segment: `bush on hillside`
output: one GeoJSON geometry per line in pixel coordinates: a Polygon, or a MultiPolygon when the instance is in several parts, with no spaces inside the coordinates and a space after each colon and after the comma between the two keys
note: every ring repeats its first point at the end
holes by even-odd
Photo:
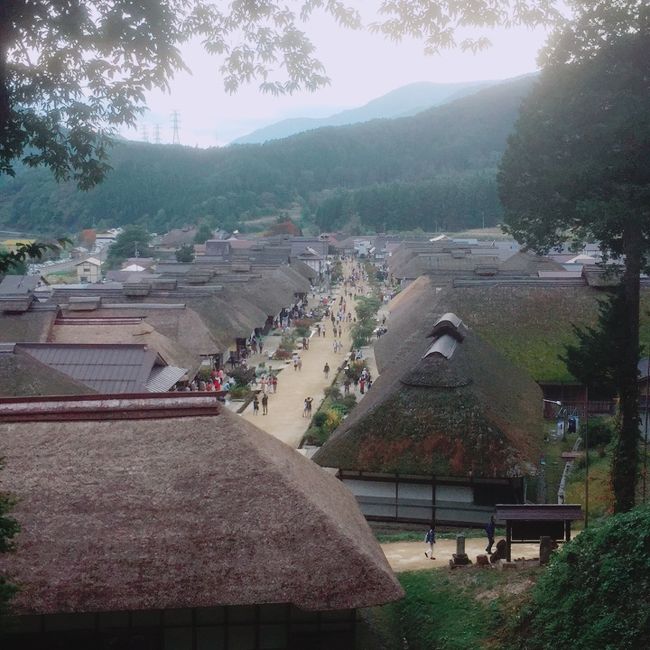
{"type": "Polygon", "coordinates": [[[620,650],[631,650],[650,647],[650,520],[650,507],[645,506],[611,517],[583,532],[554,557],[547,571],[542,575],[533,591],[533,600],[522,616],[519,636],[514,645],[532,650],[570,647],[574,650],[590,650],[594,648],[616,648],[620,650]]]}
{"type": "Polygon", "coordinates": [[[595,417],[588,420],[588,429],[589,447],[591,448],[608,445],[614,437],[616,430],[616,426],[613,418],[603,417],[595,417]]]}

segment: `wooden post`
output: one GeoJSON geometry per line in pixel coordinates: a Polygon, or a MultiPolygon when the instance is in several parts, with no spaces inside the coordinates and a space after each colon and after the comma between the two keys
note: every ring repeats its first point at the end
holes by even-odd
{"type": "Polygon", "coordinates": [[[511,523],[508,519],[506,522],[506,532],[507,554],[507,561],[510,562],[511,560],[511,550],[512,536],[511,523]]]}

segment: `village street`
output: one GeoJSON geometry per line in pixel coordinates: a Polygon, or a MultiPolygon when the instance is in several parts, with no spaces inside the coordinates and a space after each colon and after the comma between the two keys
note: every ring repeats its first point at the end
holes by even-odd
{"type": "MultiPolygon", "coordinates": [[[[305,397],[313,397],[313,413],[315,413],[324,398],[324,389],[330,385],[335,377],[337,370],[348,358],[351,346],[350,323],[342,323],[342,335],[340,340],[344,348],[338,353],[334,353],[333,348],[334,338],[330,319],[326,318],[320,322],[325,325],[326,336],[319,336],[314,332],[311,337],[308,350],[299,350],[302,366],[302,370],[294,370],[292,362],[272,361],[266,363],[274,369],[283,368],[278,377],[277,394],[269,393],[268,415],[262,415],[261,407],[258,416],[254,415],[252,402],[241,416],[296,449],[299,445],[309,425],[309,419],[302,416],[305,397]],[[326,363],[330,366],[329,378],[326,378],[323,370],[326,363]]],[[[356,300],[347,297],[347,309],[355,316],[356,300]]],[[[332,295],[337,306],[344,289],[342,284],[332,295]]],[[[343,266],[344,278],[352,273],[353,263],[345,262],[343,266]]],[[[372,357],[369,361],[369,369],[376,378],[376,368],[372,357]]],[[[310,307],[315,307],[320,297],[317,293],[316,299],[310,298],[310,307]]],[[[268,347],[273,347],[273,337],[266,337],[265,342],[268,347]]],[[[365,282],[361,286],[363,295],[369,288],[365,282]]],[[[257,355],[253,360],[263,359],[257,355]]],[[[357,400],[361,397],[357,390],[357,400]]]]}

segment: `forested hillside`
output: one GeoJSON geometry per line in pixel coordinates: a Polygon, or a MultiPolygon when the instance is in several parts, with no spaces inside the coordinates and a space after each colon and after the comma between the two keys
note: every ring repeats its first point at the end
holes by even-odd
{"type": "Polygon", "coordinates": [[[11,228],[61,232],[82,227],[141,223],[154,231],[206,217],[227,227],[299,203],[316,212],[323,228],[338,225],[355,211],[366,224],[382,229],[429,228],[443,217],[447,228],[453,229],[461,218],[463,226],[480,224],[483,217],[491,224],[499,215],[494,172],[514,123],[522,97],[528,92],[534,80],[526,78],[487,89],[452,103],[407,118],[374,121],[350,126],[325,128],[260,145],[246,145],[204,150],[176,146],[117,142],[110,157],[113,170],[103,184],[84,194],[69,183],[58,185],[46,170],[19,169],[16,178],[0,177],[0,224],[11,228]],[[445,211],[436,217],[434,206],[445,211]]]}

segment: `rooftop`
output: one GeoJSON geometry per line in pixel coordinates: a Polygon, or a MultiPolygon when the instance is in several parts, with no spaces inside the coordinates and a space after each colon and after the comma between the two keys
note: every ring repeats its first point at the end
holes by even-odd
{"type": "Polygon", "coordinates": [[[339,481],[288,446],[220,407],[213,396],[189,394],[158,396],[96,396],[35,400],[0,400],[0,435],[5,463],[2,488],[17,496],[13,514],[21,525],[16,553],[0,555],[0,571],[22,587],[14,601],[17,612],[38,614],[287,603],[309,610],[345,609],[371,606],[399,599],[403,593],[353,497],[339,481]]]}

